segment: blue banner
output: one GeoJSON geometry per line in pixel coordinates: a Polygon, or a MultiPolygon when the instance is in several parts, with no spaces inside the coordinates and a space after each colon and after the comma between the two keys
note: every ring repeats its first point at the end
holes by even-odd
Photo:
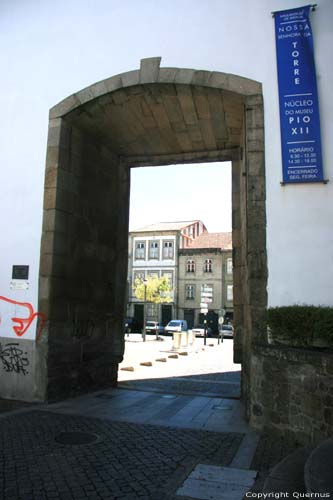
{"type": "Polygon", "coordinates": [[[274,13],[275,23],[279,96],[283,175],[283,183],[323,182],[323,173],[318,98],[314,59],[313,38],[309,18],[311,6],[307,6],[274,13]]]}

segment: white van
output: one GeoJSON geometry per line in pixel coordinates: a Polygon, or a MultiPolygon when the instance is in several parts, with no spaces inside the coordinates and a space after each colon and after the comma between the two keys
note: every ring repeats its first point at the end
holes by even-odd
{"type": "Polygon", "coordinates": [[[187,331],[187,321],[185,320],[172,320],[166,325],[165,330],[165,334],[173,334],[174,332],[178,332],[187,331]]]}

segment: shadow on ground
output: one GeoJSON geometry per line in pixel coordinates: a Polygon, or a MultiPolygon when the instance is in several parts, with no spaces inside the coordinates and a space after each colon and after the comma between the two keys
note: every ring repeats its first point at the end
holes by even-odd
{"type": "Polygon", "coordinates": [[[187,376],[180,376],[164,378],[157,378],[137,379],[118,382],[119,389],[128,389],[155,392],[167,392],[172,394],[191,395],[236,399],[240,399],[240,381],[241,371],[232,371],[230,372],[202,374],[187,376]]]}

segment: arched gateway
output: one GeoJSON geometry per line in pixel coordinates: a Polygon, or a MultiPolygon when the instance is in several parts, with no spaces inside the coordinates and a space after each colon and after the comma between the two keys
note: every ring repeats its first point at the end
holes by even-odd
{"type": "Polygon", "coordinates": [[[67,396],[79,390],[83,392],[116,382],[118,365],[124,352],[123,328],[126,294],[126,276],[128,245],[128,222],[131,167],[232,160],[234,293],[235,359],[243,362],[242,392],[249,395],[249,358],[253,341],[258,341],[264,333],[266,304],[266,233],[263,102],[260,83],[229,74],[189,69],[160,68],[160,58],[142,59],[140,69],[109,78],[72,95],[51,109],[47,150],[43,226],[40,267],[39,310],[46,315],[47,321],[37,345],[37,366],[41,397],[48,400],[67,396]]]}

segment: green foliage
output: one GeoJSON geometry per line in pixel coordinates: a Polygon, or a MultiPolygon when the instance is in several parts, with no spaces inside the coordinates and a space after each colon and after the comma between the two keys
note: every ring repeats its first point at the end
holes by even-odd
{"type": "Polygon", "coordinates": [[[145,292],[145,286],[143,281],[137,278],[134,283],[133,288],[136,298],[142,301],[151,302],[156,304],[163,303],[167,303],[172,301],[171,294],[172,291],[170,285],[169,281],[167,277],[163,276],[161,278],[148,276],[146,288],[145,292]]]}
{"type": "Polygon", "coordinates": [[[333,347],[333,308],[302,305],[269,308],[267,312],[267,323],[274,342],[279,343],[287,344],[291,346],[310,347],[333,347]]]}

